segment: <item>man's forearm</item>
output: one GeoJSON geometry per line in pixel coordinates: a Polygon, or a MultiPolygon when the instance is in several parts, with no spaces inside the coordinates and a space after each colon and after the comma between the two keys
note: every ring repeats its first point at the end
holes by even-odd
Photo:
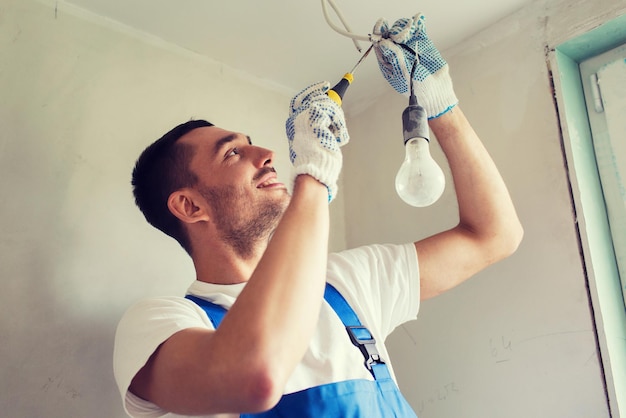
{"type": "MultiPolygon", "coordinates": [[[[516,243],[521,233],[521,227],[512,201],[506,186],[495,164],[474,130],[458,106],[446,114],[430,122],[430,126],[447,158],[452,174],[459,207],[460,224],[474,233],[489,238],[501,237],[505,242],[509,238],[516,243]]],[[[500,244],[507,247],[506,242],[500,244]]]]}
{"type": "Polygon", "coordinates": [[[240,325],[248,331],[242,337],[255,347],[255,356],[266,365],[275,385],[283,386],[303,355],[316,327],[323,296],[327,255],[329,219],[326,187],[307,175],[296,177],[296,183],[291,202],[274,234],[268,247],[246,287],[231,310],[231,318],[237,318],[237,310],[244,310],[249,314],[241,317],[250,319],[240,325]]]}
{"type": "Polygon", "coordinates": [[[459,223],[456,227],[414,243],[420,259],[420,274],[421,298],[425,299],[433,297],[454,287],[491,264],[512,254],[519,245],[523,232],[510,196],[502,178],[484,146],[458,106],[443,115],[430,121],[430,126],[447,157],[452,174],[459,207],[459,223]]]}
{"type": "Polygon", "coordinates": [[[260,412],[271,408],[282,396],[285,384],[304,354],[317,324],[324,291],[328,233],[328,193],[326,188],[311,177],[304,175],[298,177],[292,199],[265,252],[245,287],[215,332],[198,329],[183,330],[171,337],[159,350],[159,356],[169,360],[157,362],[158,387],[150,392],[138,392],[168,410],[182,414],[203,415],[224,412],[260,412]]]}

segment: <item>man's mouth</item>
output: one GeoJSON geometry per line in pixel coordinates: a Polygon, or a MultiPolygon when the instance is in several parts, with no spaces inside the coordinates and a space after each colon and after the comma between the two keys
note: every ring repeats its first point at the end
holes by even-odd
{"type": "Polygon", "coordinates": [[[274,177],[272,178],[270,178],[257,185],[257,188],[262,188],[266,187],[279,183],[277,179],[274,177]]]}
{"type": "Polygon", "coordinates": [[[260,172],[255,176],[254,180],[260,180],[256,187],[261,188],[269,187],[275,185],[283,185],[277,179],[276,170],[272,167],[265,167],[260,170],[260,172]]]}

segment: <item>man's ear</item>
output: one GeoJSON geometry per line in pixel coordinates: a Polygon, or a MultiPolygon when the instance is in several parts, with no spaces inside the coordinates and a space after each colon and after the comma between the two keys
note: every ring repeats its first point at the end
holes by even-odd
{"type": "Polygon", "coordinates": [[[201,221],[208,221],[209,217],[204,205],[205,203],[195,191],[188,189],[181,189],[171,193],[167,201],[168,207],[172,214],[185,223],[195,223],[201,221]]]}

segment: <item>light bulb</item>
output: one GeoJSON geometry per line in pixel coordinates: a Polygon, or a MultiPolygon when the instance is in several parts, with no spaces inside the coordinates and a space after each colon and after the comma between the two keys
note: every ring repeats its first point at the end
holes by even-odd
{"type": "Polygon", "coordinates": [[[421,207],[429,206],[438,200],[445,188],[445,178],[442,170],[437,164],[432,157],[429,150],[429,142],[424,138],[419,137],[410,139],[405,145],[405,159],[398,172],[395,181],[396,190],[398,194],[404,202],[412,206],[421,207]]]}
{"type": "Polygon", "coordinates": [[[426,114],[423,108],[417,104],[416,98],[412,94],[409,106],[405,109],[402,115],[405,150],[405,159],[396,176],[395,185],[397,193],[405,203],[415,207],[423,207],[431,205],[439,199],[445,189],[445,177],[442,170],[432,157],[430,153],[428,137],[429,133],[426,114]]]}

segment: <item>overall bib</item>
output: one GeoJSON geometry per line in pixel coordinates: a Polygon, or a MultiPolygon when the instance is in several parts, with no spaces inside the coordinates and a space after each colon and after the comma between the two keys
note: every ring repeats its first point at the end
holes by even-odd
{"type": "MultiPolygon", "coordinates": [[[[380,357],[375,345],[376,341],[366,327],[362,326],[357,316],[342,295],[331,284],[326,284],[324,297],[342,321],[353,344],[359,348],[365,357],[365,365],[376,380],[356,379],[326,384],[284,395],[276,406],[270,410],[259,414],[241,414],[242,418],[254,417],[263,418],[418,418],[402,395],[391,377],[386,365],[380,357]]],[[[216,329],[227,311],[220,306],[191,295],[185,296],[200,306],[207,314],[216,329]]]]}

